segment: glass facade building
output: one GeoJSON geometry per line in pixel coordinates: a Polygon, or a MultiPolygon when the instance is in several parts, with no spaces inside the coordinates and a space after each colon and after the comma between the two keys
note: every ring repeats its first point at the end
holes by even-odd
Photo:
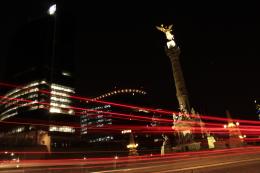
{"type": "Polygon", "coordinates": [[[117,153],[119,150],[121,154],[128,154],[130,146],[136,146],[136,150],[135,154],[138,153],[143,154],[160,153],[160,148],[162,144],[162,133],[158,129],[160,125],[170,124],[169,122],[160,124],[157,119],[162,117],[162,115],[158,113],[154,113],[134,106],[134,105],[143,105],[149,104],[149,97],[147,96],[147,92],[141,89],[127,88],[129,89],[117,89],[106,93],[92,99],[92,100],[85,103],[86,110],[83,111],[81,117],[81,132],[82,138],[86,140],[88,146],[94,150],[105,151],[109,145],[110,150],[106,152],[117,153]],[[113,103],[122,103],[133,106],[126,107],[122,107],[113,103]],[[151,128],[157,129],[154,132],[151,128]]]}
{"type": "Polygon", "coordinates": [[[0,114],[1,129],[0,140],[3,141],[0,145],[11,146],[11,145],[22,146],[31,146],[46,145],[49,151],[55,148],[71,146],[73,139],[80,135],[75,135],[79,130],[79,116],[76,115],[75,108],[75,101],[69,97],[75,95],[73,72],[74,74],[73,52],[74,48],[73,37],[74,32],[72,26],[74,21],[71,15],[65,11],[64,6],[59,6],[54,18],[46,13],[25,22],[16,32],[11,42],[8,55],[5,62],[6,69],[4,79],[6,83],[12,85],[0,86],[1,99],[0,114]]]}

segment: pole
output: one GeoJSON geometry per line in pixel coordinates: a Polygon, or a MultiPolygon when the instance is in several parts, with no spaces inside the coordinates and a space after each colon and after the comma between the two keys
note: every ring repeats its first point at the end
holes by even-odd
{"type": "Polygon", "coordinates": [[[51,63],[51,67],[50,71],[51,75],[50,76],[50,84],[52,84],[54,80],[54,65],[55,61],[56,47],[56,34],[57,30],[56,32],[57,28],[57,19],[56,12],[53,17],[54,17],[54,24],[53,33],[52,48],[51,63]]]}

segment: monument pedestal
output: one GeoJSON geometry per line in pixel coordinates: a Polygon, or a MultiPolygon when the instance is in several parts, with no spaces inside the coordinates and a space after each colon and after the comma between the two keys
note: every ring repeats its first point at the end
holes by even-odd
{"type": "Polygon", "coordinates": [[[177,146],[173,148],[173,151],[179,152],[190,151],[197,151],[201,149],[201,142],[195,142],[187,144],[183,144],[177,145],[177,146]]]}

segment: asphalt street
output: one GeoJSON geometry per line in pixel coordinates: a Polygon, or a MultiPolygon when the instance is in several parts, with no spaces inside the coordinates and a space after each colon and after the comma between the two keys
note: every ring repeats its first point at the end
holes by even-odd
{"type": "Polygon", "coordinates": [[[0,173],[74,173],[111,173],[115,172],[148,173],[158,172],[163,173],[173,172],[182,173],[221,173],[260,173],[260,147],[244,147],[246,148],[241,148],[217,150],[201,151],[194,152],[172,153],[168,155],[161,156],[157,155],[137,156],[136,157],[100,158],[74,159],[46,160],[29,160],[21,161],[18,163],[0,163],[0,173]]]}

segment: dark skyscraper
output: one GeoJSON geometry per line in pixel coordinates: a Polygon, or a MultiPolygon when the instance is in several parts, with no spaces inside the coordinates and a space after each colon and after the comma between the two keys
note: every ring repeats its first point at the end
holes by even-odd
{"type": "Polygon", "coordinates": [[[74,23],[73,17],[69,14],[60,6],[56,11],[55,15],[51,15],[47,14],[47,10],[40,16],[36,16],[23,25],[18,31],[15,36],[11,44],[6,62],[7,65],[5,79],[12,82],[16,81],[21,83],[30,81],[34,79],[45,78],[49,80],[51,75],[51,70],[54,73],[53,80],[59,80],[59,84],[62,80],[62,82],[68,85],[72,85],[72,81],[68,82],[65,77],[63,80],[60,76],[62,76],[74,73],[73,52],[73,26],[74,28],[73,21],[74,23]]]}
{"type": "MultiPolygon", "coordinates": [[[[61,147],[67,147],[71,145],[69,137],[71,135],[66,135],[67,138],[60,139],[59,135],[63,133],[70,134],[77,133],[75,128],[71,127],[72,125],[79,124],[79,118],[75,115],[75,111],[69,107],[74,105],[74,101],[68,97],[75,94],[73,75],[73,36],[73,18],[60,6],[54,15],[45,14],[30,21],[20,28],[12,43],[6,64],[6,71],[5,80],[15,86],[2,88],[1,93],[4,97],[1,100],[2,104],[0,108],[0,120],[4,122],[7,121],[11,122],[14,121],[20,122],[26,118],[29,122],[25,125],[18,124],[12,125],[10,123],[1,135],[4,138],[14,139],[21,142],[13,145],[25,145],[29,144],[42,145],[46,145],[49,152],[52,148],[61,147]],[[20,134],[18,138],[9,137],[16,134],[20,134]],[[42,122],[43,126],[35,125],[38,122],[42,122]]],[[[13,142],[6,140],[6,145],[13,142]]]]}

